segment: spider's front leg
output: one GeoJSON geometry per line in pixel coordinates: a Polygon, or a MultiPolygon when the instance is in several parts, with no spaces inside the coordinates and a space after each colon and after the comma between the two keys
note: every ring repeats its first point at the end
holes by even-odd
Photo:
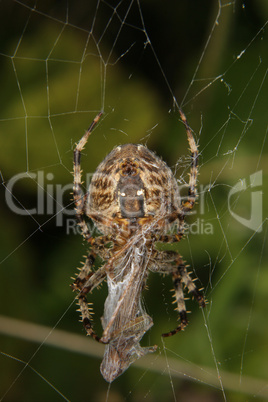
{"type": "Polygon", "coordinates": [[[186,310],[184,293],[183,288],[185,286],[190,294],[196,299],[200,307],[204,308],[206,303],[204,297],[201,292],[197,288],[194,282],[191,278],[188,272],[184,262],[179,254],[175,252],[171,251],[161,251],[156,254],[152,260],[153,268],[151,264],[150,269],[153,271],[167,274],[168,273],[172,275],[173,282],[175,291],[175,302],[177,305],[176,309],[179,314],[180,323],[175,329],[167,333],[162,334],[163,337],[168,337],[174,335],[178,332],[184,329],[188,324],[187,314],[186,310]],[[175,266],[173,265],[175,260],[175,266]]]}
{"type": "Polygon", "coordinates": [[[96,272],[92,272],[91,268],[95,260],[95,253],[90,253],[86,259],[84,264],[76,278],[71,286],[73,290],[78,292],[77,296],[79,309],[77,310],[81,312],[81,320],[86,331],[92,338],[99,342],[101,342],[100,338],[97,336],[92,327],[92,313],[87,301],[87,294],[100,284],[106,276],[105,265],[99,268],[96,272]]]}
{"type": "Polygon", "coordinates": [[[173,330],[167,333],[162,334],[163,337],[167,337],[175,335],[178,332],[182,330],[188,325],[187,312],[186,313],[185,299],[183,289],[183,285],[187,288],[189,293],[195,298],[198,303],[200,307],[204,308],[206,303],[203,295],[197,288],[194,282],[191,278],[183,261],[180,255],[178,255],[176,261],[176,269],[172,273],[173,282],[175,291],[175,297],[177,306],[176,310],[178,311],[180,319],[180,324],[173,330]]]}

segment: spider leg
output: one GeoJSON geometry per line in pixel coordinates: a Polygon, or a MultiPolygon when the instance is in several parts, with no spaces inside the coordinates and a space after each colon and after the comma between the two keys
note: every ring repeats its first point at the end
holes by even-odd
{"type": "Polygon", "coordinates": [[[183,237],[185,216],[191,211],[194,206],[197,196],[197,190],[196,190],[198,171],[198,157],[199,155],[197,146],[191,129],[188,123],[185,115],[181,109],[179,108],[180,117],[185,127],[187,135],[188,142],[190,147],[191,157],[191,164],[189,176],[188,191],[188,196],[182,202],[179,208],[168,214],[164,217],[161,217],[158,221],[158,226],[163,227],[167,224],[171,224],[178,219],[176,241],[179,241],[183,237]]]}
{"type": "Polygon", "coordinates": [[[180,274],[178,273],[173,273],[172,276],[173,276],[173,280],[175,292],[175,303],[177,303],[176,311],[177,310],[178,311],[180,320],[180,324],[173,330],[167,333],[162,334],[163,337],[168,337],[174,335],[178,332],[182,330],[188,325],[188,321],[186,311],[185,301],[182,284],[182,279],[180,274]]]}
{"type": "Polygon", "coordinates": [[[96,335],[92,327],[92,310],[88,304],[86,295],[90,292],[102,282],[106,275],[105,265],[99,268],[96,272],[92,272],[91,268],[95,260],[95,253],[90,253],[87,258],[77,277],[71,286],[73,290],[78,292],[77,296],[79,309],[77,310],[81,312],[81,320],[88,335],[89,335],[94,339],[99,342],[101,342],[100,338],[96,335]]]}
{"type": "Polygon", "coordinates": [[[196,189],[198,170],[198,146],[197,146],[191,129],[189,125],[185,115],[180,107],[179,109],[180,117],[185,127],[187,135],[188,142],[190,147],[191,157],[191,165],[189,177],[189,185],[188,196],[186,200],[182,203],[181,210],[182,214],[185,215],[193,208],[197,195],[196,189]]]}
{"type": "Polygon", "coordinates": [[[175,292],[175,299],[174,303],[177,305],[176,310],[178,311],[180,323],[175,329],[167,333],[162,334],[163,337],[168,337],[174,335],[178,332],[184,329],[188,324],[187,314],[186,310],[184,293],[183,289],[184,285],[188,290],[188,293],[192,295],[196,300],[201,308],[205,307],[205,300],[203,295],[197,288],[194,282],[191,278],[188,272],[184,262],[182,258],[178,253],[171,251],[158,251],[151,259],[150,266],[150,270],[156,272],[160,272],[166,274],[171,274],[172,276],[175,292]],[[173,263],[175,259],[175,267],[173,263]]]}
{"type": "Polygon", "coordinates": [[[193,295],[200,307],[205,308],[205,300],[203,296],[197,288],[193,280],[192,280],[182,259],[179,255],[176,262],[176,270],[172,272],[172,275],[175,292],[175,302],[177,306],[176,310],[178,311],[180,320],[180,324],[173,330],[167,333],[162,334],[163,337],[167,337],[175,335],[178,332],[184,329],[188,324],[187,314],[186,310],[184,294],[183,289],[183,284],[188,290],[189,294],[193,295]]]}
{"type": "Polygon", "coordinates": [[[76,212],[76,216],[78,224],[81,228],[83,236],[87,241],[91,236],[86,223],[83,218],[84,210],[84,206],[87,195],[84,195],[82,188],[82,172],[80,162],[81,157],[81,153],[88,139],[94,128],[100,119],[103,112],[100,112],[94,119],[90,126],[84,135],[77,144],[74,153],[74,158],[73,162],[74,168],[73,172],[74,178],[73,193],[73,197],[75,204],[76,212]]]}

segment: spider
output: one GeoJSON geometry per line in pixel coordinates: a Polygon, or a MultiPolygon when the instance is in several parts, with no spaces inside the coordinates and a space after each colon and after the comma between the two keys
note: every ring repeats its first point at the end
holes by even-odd
{"type": "Polygon", "coordinates": [[[77,222],[90,249],[85,261],[72,285],[72,289],[78,292],[77,298],[82,322],[87,334],[97,341],[106,345],[101,368],[102,375],[110,383],[126,370],[131,363],[148,352],[154,352],[158,346],[141,347],[139,343],[143,335],[153,324],[151,317],[145,313],[141,298],[142,291],[145,287],[149,271],[172,275],[176,307],[179,317],[179,322],[175,329],[161,335],[167,337],[174,335],[185,328],[188,323],[184,295],[184,286],[197,301],[200,307],[205,307],[205,299],[192,280],[182,257],[177,251],[159,251],[156,247],[156,242],[169,243],[178,243],[184,234],[184,220],[195,204],[198,169],[198,149],[191,130],[183,112],[179,109],[180,117],[185,127],[191,154],[191,162],[188,195],[185,200],[181,200],[178,184],[168,165],[145,146],[132,144],[121,145],[112,150],[98,167],[92,178],[88,191],[84,194],[82,187],[82,173],[80,163],[81,152],[87,143],[88,139],[103,113],[97,115],[86,132],[77,144],[74,151],[74,176],[73,195],[76,211],[77,222]],[[92,321],[92,309],[87,300],[87,294],[100,285],[104,279],[108,280],[108,294],[104,307],[104,313],[102,319],[103,333],[100,338],[94,331],[92,321]],[[93,238],[87,224],[88,217],[94,222],[101,235],[93,238]],[[103,265],[94,270],[95,261],[97,256],[103,260],[103,265]]]}

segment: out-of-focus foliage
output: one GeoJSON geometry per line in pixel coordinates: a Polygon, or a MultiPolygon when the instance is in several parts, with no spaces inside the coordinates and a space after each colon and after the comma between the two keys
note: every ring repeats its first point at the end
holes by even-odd
{"type": "MultiPolygon", "coordinates": [[[[120,41],[114,41],[118,26],[109,32],[109,18],[113,13],[111,7],[100,7],[94,33],[97,38],[108,29],[98,45],[91,38],[86,48],[88,35],[96,10],[95,2],[61,2],[51,1],[36,3],[38,12],[34,12],[35,2],[23,2],[29,9],[14,1],[0,2],[0,19],[3,32],[0,45],[1,97],[0,119],[1,221],[0,242],[1,314],[37,323],[83,334],[74,306],[67,310],[74,297],[68,285],[86,249],[81,237],[68,228],[67,217],[60,214],[63,207],[71,212],[72,153],[73,145],[80,137],[104,103],[104,117],[94,132],[82,157],[82,166],[85,174],[94,171],[97,165],[115,145],[128,142],[145,143],[177,170],[177,177],[187,179],[188,159],[178,166],[178,159],[188,152],[185,131],[179,120],[165,77],[179,102],[188,91],[183,107],[198,139],[200,152],[199,203],[196,208],[198,220],[196,232],[179,244],[179,251],[194,269],[204,288],[209,302],[205,314],[211,336],[210,342],[202,314],[190,299],[186,305],[193,311],[187,331],[165,341],[168,350],[195,365],[215,367],[211,345],[222,370],[240,373],[242,360],[242,374],[264,379],[267,368],[267,296],[268,292],[266,236],[266,225],[260,233],[256,233],[238,223],[228,212],[228,195],[231,187],[257,170],[262,170],[263,220],[267,214],[267,149],[265,133],[267,125],[267,80],[264,75],[267,65],[267,28],[257,35],[265,23],[266,1],[250,1],[222,7],[217,24],[213,30],[218,3],[209,1],[140,2],[146,30],[163,70],[161,71],[142,30],[130,27],[142,27],[137,6],[130,14],[126,31],[120,41]],[[14,183],[13,202],[21,210],[36,208],[37,201],[44,206],[45,212],[20,215],[12,211],[7,203],[9,180],[24,171],[29,175],[14,183]],[[207,224],[212,225],[213,234],[206,234],[207,224]],[[111,64],[104,64],[112,49],[111,64]],[[59,20],[65,21],[68,10],[68,23],[65,27],[59,20]],[[52,210],[47,211],[48,202],[52,210]],[[211,34],[208,48],[206,43],[211,34]]],[[[89,400],[105,400],[107,387],[99,373],[99,360],[48,347],[44,343],[30,364],[72,401],[89,400]]],[[[174,400],[168,376],[144,371],[132,367],[112,385],[111,400],[139,400],[145,397],[153,401],[174,400]]],[[[155,274],[149,278],[149,289],[144,296],[149,314],[154,318],[154,326],[143,343],[162,346],[160,335],[176,326],[176,315],[171,304],[171,280],[155,274]]],[[[7,401],[54,401],[62,399],[49,385],[27,368],[5,397],[7,401]]],[[[174,391],[178,400],[222,400],[222,393],[197,383],[189,383],[173,379],[174,391]]],[[[36,344],[1,335],[1,351],[28,362],[37,349],[36,344]]],[[[0,397],[15,379],[23,365],[0,354],[0,397]]],[[[99,332],[106,285],[89,297],[94,303],[96,327],[99,332]]],[[[250,189],[242,197],[243,211],[235,200],[231,207],[236,214],[245,215],[250,208],[250,189]]],[[[238,393],[227,393],[228,400],[244,401],[243,391],[237,383],[238,393]]],[[[117,10],[120,18],[127,13],[123,6],[117,10]]]]}

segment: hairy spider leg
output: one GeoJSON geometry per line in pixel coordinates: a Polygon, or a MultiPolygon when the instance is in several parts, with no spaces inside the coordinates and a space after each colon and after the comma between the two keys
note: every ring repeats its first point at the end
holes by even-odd
{"type": "MultiPolygon", "coordinates": [[[[189,176],[188,189],[188,195],[186,200],[184,200],[179,208],[164,217],[160,217],[158,221],[158,227],[165,227],[166,223],[170,224],[178,220],[178,226],[177,233],[174,238],[174,241],[180,241],[183,236],[184,228],[184,224],[185,216],[191,211],[194,206],[197,196],[196,186],[197,182],[198,170],[198,157],[199,155],[197,146],[191,129],[188,123],[185,115],[181,109],[179,108],[180,117],[185,127],[187,135],[188,142],[190,147],[191,157],[191,164],[189,176]]],[[[140,221],[145,220],[149,218],[141,218],[140,221]]],[[[167,242],[172,242],[171,237],[167,242]]]]}
{"type": "Polygon", "coordinates": [[[185,328],[188,324],[187,314],[186,310],[184,294],[183,289],[183,285],[188,289],[188,293],[192,295],[197,301],[200,307],[204,308],[206,303],[204,297],[197,288],[194,282],[196,280],[192,280],[183,260],[179,253],[176,260],[176,269],[172,273],[173,282],[175,291],[175,302],[177,305],[176,310],[178,311],[180,319],[180,324],[173,330],[167,333],[162,334],[163,337],[168,337],[174,335],[185,328]]]}
{"type": "MultiPolygon", "coordinates": [[[[79,308],[82,317],[82,321],[88,335],[92,336],[95,340],[100,341],[100,339],[93,330],[91,322],[92,320],[89,307],[87,302],[86,295],[89,292],[103,280],[105,276],[105,271],[101,269],[94,273],[90,270],[94,262],[96,256],[92,252],[87,258],[78,276],[72,285],[72,289],[79,292],[78,299],[79,308]]],[[[94,241],[86,223],[83,218],[85,203],[88,194],[84,195],[82,188],[82,172],[80,164],[81,153],[88,139],[94,128],[100,119],[103,113],[101,111],[95,118],[84,135],[77,144],[74,153],[74,158],[73,162],[74,166],[73,174],[74,176],[73,197],[76,209],[76,218],[81,229],[83,236],[91,245],[94,241]]]]}
{"type": "Polygon", "coordinates": [[[174,251],[159,251],[155,250],[154,256],[152,256],[150,263],[149,269],[153,272],[167,274],[171,274],[172,276],[175,292],[175,299],[174,303],[177,305],[176,309],[179,314],[180,324],[173,330],[167,333],[162,334],[163,337],[168,337],[174,335],[178,332],[182,330],[186,327],[188,323],[183,286],[187,288],[189,293],[192,294],[199,304],[200,307],[205,307],[205,300],[203,296],[197,288],[194,282],[196,280],[191,279],[181,255],[174,251]],[[173,265],[175,260],[175,266],[173,265]]]}
{"type": "Polygon", "coordinates": [[[91,268],[95,260],[95,256],[94,253],[90,253],[87,258],[77,277],[71,286],[73,290],[74,290],[80,293],[77,295],[79,310],[81,314],[81,320],[86,331],[92,338],[99,342],[103,343],[99,337],[95,333],[92,326],[92,310],[88,304],[86,295],[90,292],[102,282],[106,276],[105,265],[99,268],[96,272],[92,272],[91,268]]]}
{"type": "Polygon", "coordinates": [[[103,113],[101,111],[95,118],[84,135],[77,144],[74,153],[74,158],[73,162],[74,166],[73,175],[74,175],[73,198],[75,203],[76,211],[76,218],[81,229],[83,235],[86,240],[90,240],[91,236],[86,223],[83,218],[85,201],[87,197],[87,193],[85,196],[81,187],[82,185],[82,172],[80,164],[81,152],[85,146],[88,139],[94,128],[100,119],[103,113]]]}
{"type": "Polygon", "coordinates": [[[191,166],[189,176],[189,187],[187,200],[182,203],[181,210],[182,215],[186,215],[193,207],[195,203],[197,194],[196,193],[196,188],[198,172],[198,146],[197,146],[191,129],[188,123],[185,115],[183,111],[179,108],[180,117],[185,127],[187,135],[188,142],[190,147],[191,157],[191,166]]]}

